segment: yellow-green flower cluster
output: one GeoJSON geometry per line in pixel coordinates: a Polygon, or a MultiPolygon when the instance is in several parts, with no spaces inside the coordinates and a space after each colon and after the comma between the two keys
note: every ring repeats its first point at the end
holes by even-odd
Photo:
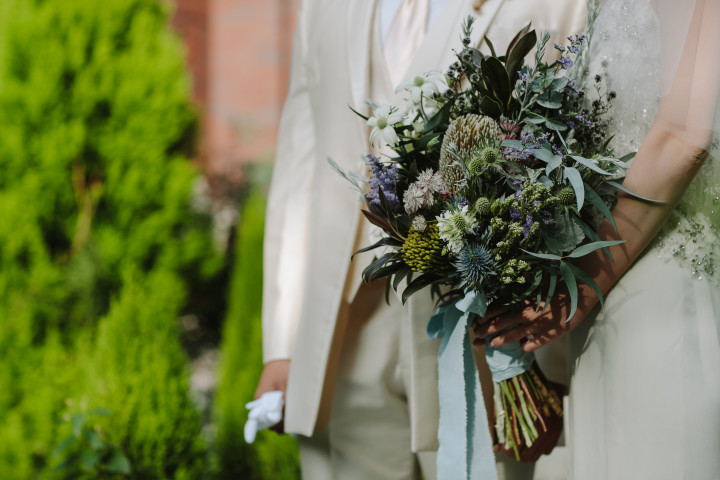
{"type": "Polygon", "coordinates": [[[502,267],[499,277],[500,282],[506,285],[513,284],[513,283],[522,285],[526,283],[525,273],[529,272],[531,268],[527,262],[523,260],[511,259],[502,267]]]}
{"type": "Polygon", "coordinates": [[[403,261],[414,271],[423,273],[431,270],[439,265],[441,261],[442,251],[442,245],[440,240],[438,227],[436,223],[429,223],[423,232],[416,231],[414,228],[411,228],[407,238],[401,249],[403,261]]]}

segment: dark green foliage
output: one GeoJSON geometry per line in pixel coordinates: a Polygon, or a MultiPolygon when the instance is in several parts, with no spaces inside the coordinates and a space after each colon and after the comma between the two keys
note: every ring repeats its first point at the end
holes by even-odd
{"type": "Polygon", "coordinates": [[[262,246],[265,206],[265,197],[258,189],[251,193],[244,205],[236,248],[236,258],[230,290],[230,300],[223,336],[221,355],[220,378],[215,403],[215,415],[218,432],[216,450],[222,479],[299,479],[299,468],[296,441],[287,436],[279,436],[272,432],[260,431],[254,445],[248,446],[243,439],[243,427],[248,414],[244,404],[252,400],[262,366],[261,329],[262,259],[262,246]]]}
{"type": "Polygon", "coordinates": [[[186,360],[180,348],[175,320],[187,308],[185,295],[189,282],[202,282],[217,271],[221,258],[213,248],[208,220],[190,209],[192,186],[198,174],[188,159],[197,121],[189,102],[188,84],[180,41],[167,29],[167,4],[157,0],[1,0],[0,5],[0,359],[0,475],[3,479],[76,478],[68,471],[51,472],[59,461],[51,452],[67,434],[60,422],[68,400],[81,400],[112,412],[106,420],[98,420],[106,437],[120,446],[140,478],[203,478],[204,443],[200,439],[198,417],[188,395],[186,360]]]}

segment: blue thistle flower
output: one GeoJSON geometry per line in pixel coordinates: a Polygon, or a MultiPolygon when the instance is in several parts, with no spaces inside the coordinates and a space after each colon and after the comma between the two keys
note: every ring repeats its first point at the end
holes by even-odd
{"type": "Polygon", "coordinates": [[[487,275],[495,274],[494,270],[496,266],[492,253],[483,245],[478,243],[474,243],[469,245],[460,252],[458,256],[458,260],[454,264],[462,277],[464,286],[472,286],[479,285],[487,275]]]}

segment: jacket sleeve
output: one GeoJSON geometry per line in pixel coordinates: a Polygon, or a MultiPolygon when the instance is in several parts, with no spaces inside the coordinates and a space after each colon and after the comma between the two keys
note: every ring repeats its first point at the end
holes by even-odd
{"type": "Polygon", "coordinates": [[[306,266],[311,192],[316,160],[312,108],[308,92],[306,45],[306,1],[299,10],[293,46],[290,75],[290,84],[281,119],[276,156],[267,206],[264,242],[263,312],[262,317],[264,362],[290,358],[300,314],[306,266]]]}

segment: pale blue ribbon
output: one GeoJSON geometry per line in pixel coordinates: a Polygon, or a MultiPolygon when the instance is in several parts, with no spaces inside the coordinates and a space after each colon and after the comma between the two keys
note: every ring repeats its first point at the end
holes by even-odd
{"type": "Polygon", "coordinates": [[[438,360],[440,419],[438,434],[439,448],[437,455],[437,479],[442,480],[492,480],[497,479],[492,443],[489,433],[486,412],[468,333],[474,315],[484,316],[487,306],[487,300],[482,292],[469,291],[464,297],[443,303],[438,307],[428,323],[427,332],[432,339],[442,338],[438,360]],[[464,395],[456,395],[461,385],[464,389],[464,395]]]}
{"type": "Polygon", "coordinates": [[[522,348],[520,342],[516,342],[498,347],[491,347],[490,342],[494,336],[488,338],[486,342],[486,360],[492,375],[493,381],[497,383],[521,374],[530,369],[535,359],[534,353],[525,352],[522,348]]]}

